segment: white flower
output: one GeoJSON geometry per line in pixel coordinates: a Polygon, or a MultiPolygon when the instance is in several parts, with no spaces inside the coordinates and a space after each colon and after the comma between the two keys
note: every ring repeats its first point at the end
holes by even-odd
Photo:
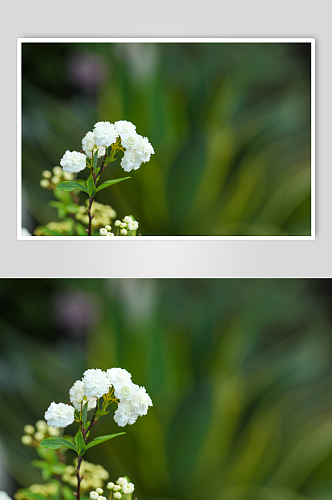
{"type": "Polygon", "coordinates": [[[128,229],[131,230],[137,230],[138,226],[139,225],[137,221],[131,221],[133,222],[129,222],[128,225],[128,229]]]}
{"type": "Polygon", "coordinates": [[[100,235],[102,236],[106,236],[107,234],[107,229],[105,228],[101,228],[100,231],[100,235]]]}
{"type": "Polygon", "coordinates": [[[95,490],[98,494],[102,494],[103,493],[103,489],[101,488],[96,488],[96,490],[95,490]]]}
{"type": "Polygon", "coordinates": [[[98,491],[91,491],[90,494],[90,499],[93,500],[98,500],[99,496],[100,495],[96,492],[98,491]]]}
{"type": "Polygon", "coordinates": [[[127,223],[126,222],[122,222],[121,224],[120,222],[120,227],[123,228],[127,227],[127,223]]]}
{"type": "MultiPolygon", "coordinates": [[[[86,155],[82,153],[74,151],[72,152],[71,153],[68,149],[60,161],[60,165],[62,166],[63,170],[69,173],[77,173],[85,169],[86,167],[86,155]]],[[[54,171],[54,168],[53,171],[55,175],[56,175],[54,171]]]]}
{"type": "Polygon", "coordinates": [[[123,235],[127,235],[127,230],[125,229],[121,229],[120,233],[123,235]]]}
{"type": "Polygon", "coordinates": [[[84,394],[88,397],[97,397],[97,398],[101,397],[108,392],[110,385],[111,385],[106,373],[99,369],[89,369],[84,372],[83,382],[83,386],[84,394]]]}
{"type": "Polygon", "coordinates": [[[121,400],[119,404],[117,409],[114,414],[114,419],[117,424],[122,427],[123,427],[128,424],[131,425],[136,422],[137,418],[138,418],[138,414],[136,410],[132,405],[130,401],[125,400],[121,400]]]}
{"type": "Polygon", "coordinates": [[[116,122],[115,121],[114,125],[119,134],[121,138],[126,135],[134,133],[136,130],[136,126],[130,122],[123,120],[121,120],[116,122]]]}
{"type": "Polygon", "coordinates": [[[116,220],[114,223],[115,226],[117,227],[121,225],[121,221],[120,220],[116,220]]]}
{"type": "Polygon", "coordinates": [[[122,496],[120,492],[118,491],[116,492],[115,492],[113,496],[115,497],[113,498],[121,499],[122,496]]]}
{"type": "Polygon", "coordinates": [[[135,148],[136,153],[138,154],[141,159],[142,162],[146,162],[150,160],[151,154],[154,154],[154,150],[148,139],[148,138],[140,136],[140,140],[135,148]]]}
{"type": "Polygon", "coordinates": [[[0,500],[12,500],[10,496],[4,491],[0,491],[0,500]]]}
{"type": "Polygon", "coordinates": [[[107,236],[112,236],[110,237],[114,236],[114,233],[110,232],[109,232],[108,231],[107,236]]]}
{"type": "MultiPolygon", "coordinates": [[[[81,409],[81,405],[82,401],[83,401],[83,407],[86,402],[84,401],[83,400],[84,396],[85,396],[83,386],[83,382],[79,380],[77,380],[71,388],[69,392],[70,400],[71,404],[72,403],[76,410],[80,411],[81,409]]],[[[95,397],[88,397],[88,410],[95,408],[97,401],[95,397]]]]}
{"type": "Polygon", "coordinates": [[[140,143],[142,137],[138,134],[135,132],[133,132],[120,137],[122,137],[122,139],[121,143],[124,148],[129,149],[135,149],[140,143]]]}
{"type": "Polygon", "coordinates": [[[134,484],[132,483],[127,483],[129,484],[124,484],[122,487],[122,489],[125,494],[129,494],[133,492],[134,490],[134,484]]]}
{"type": "Polygon", "coordinates": [[[54,428],[62,428],[66,427],[74,422],[74,407],[61,403],[56,404],[55,402],[52,402],[48,409],[45,413],[44,417],[48,424],[54,428]]]}
{"type": "Polygon", "coordinates": [[[105,229],[109,231],[111,230],[111,226],[109,225],[105,225],[105,229]]]}
{"type": "Polygon", "coordinates": [[[146,391],[145,387],[140,387],[133,397],[131,403],[139,415],[143,415],[147,414],[147,411],[149,406],[153,406],[152,401],[150,397],[146,392],[146,391]]]}
{"type": "Polygon", "coordinates": [[[130,216],[125,216],[123,220],[124,220],[125,223],[129,223],[133,221],[133,218],[130,216]]]}
{"type": "MultiPolygon", "coordinates": [[[[106,500],[106,497],[100,495],[99,498],[99,500],[106,500]]],[[[98,488],[96,489],[100,489],[102,488],[98,488]]]]}
{"type": "MultiPolygon", "coordinates": [[[[89,131],[82,140],[82,148],[87,156],[87,157],[91,159],[92,157],[92,151],[93,151],[96,144],[95,141],[94,133],[91,131],[89,131]]],[[[104,146],[99,146],[98,149],[98,157],[104,156],[106,151],[104,146]]]]}
{"type": "Polygon", "coordinates": [[[131,375],[127,370],[120,368],[110,368],[112,369],[108,369],[106,373],[108,378],[110,382],[114,387],[116,389],[120,388],[121,386],[130,381],[131,381],[131,375]]]}
{"type": "Polygon", "coordinates": [[[95,144],[98,146],[105,146],[107,147],[114,143],[119,135],[113,124],[109,122],[103,122],[103,121],[95,124],[93,132],[94,136],[95,144]]]}
{"type": "Polygon", "coordinates": [[[114,491],[117,491],[121,489],[121,485],[115,485],[113,488],[114,491]]]}
{"type": "Polygon", "coordinates": [[[135,396],[139,389],[139,385],[133,384],[131,380],[127,381],[124,381],[122,385],[119,384],[115,389],[115,397],[121,400],[130,400],[135,396]]]}
{"type": "Polygon", "coordinates": [[[111,489],[110,490],[114,488],[114,483],[113,482],[109,482],[106,487],[107,489],[111,489]]]}
{"type": "Polygon", "coordinates": [[[127,172],[128,172],[132,170],[137,170],[140,166],[142,162],[141,158],[140,157],[137,152],[133,149],[127,149],[125,152],[123,157],[121,161],[121,165],[123,169],[127,172]]]}
{"type": "Polygon", "coordinates": [[[123,486],[123,485],[128,483],[128,480],[124,477],[119,477],[117,481],[118,484],[122,486],[123,486]]]}

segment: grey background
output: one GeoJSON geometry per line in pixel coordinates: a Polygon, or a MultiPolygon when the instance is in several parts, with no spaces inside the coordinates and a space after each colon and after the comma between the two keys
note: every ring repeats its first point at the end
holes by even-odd
{"type": "Polygon", "coordinates": [[[332,277],[331,248],[332,244],[331,227],[331,125],[332,99],[331,58],[332,40],[330,24],[332,1],[270,0],[261,1],[159,0],[93,1],[69,0],[17,1],[2,1],[1,59],[2,63],[1,94],[2,179],[1,202],[2,249],[0,263],[0,277],[310,277],[332,277]],[[116,242],[94,241],[23,241],[16,238],[16,40],[23,37],[256,37],[311,37],[316,39],[316,239],[312,241],[158,241],[116,242]],[[98,255],[99,269],[89,265],[93,255],[98,255]]]}

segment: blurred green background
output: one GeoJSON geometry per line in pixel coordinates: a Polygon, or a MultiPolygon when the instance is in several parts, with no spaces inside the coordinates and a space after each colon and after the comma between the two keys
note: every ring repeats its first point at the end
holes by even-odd
{"type": "MultiPolygon", "coordinates": [[[[98,193],[97,201],[112,205],[120,218],[132,213],[139,222],[142,235],[212,235],[231,236],[310,235],[310,168],[310,43],[22,43],[23,136],[22,141],[23,188],[23,226],[32,232],[36,225],[58,220],[56,210],[48,206],[53,194],[39,186],[42,171],[57,165],[66,150],[80,150],[82,137],[100,120],[113,122],[124,118],[136,124],[138,133],[149,138],[155,150],[151,160],[132,173],[130,180],[98,193]]],[[[105,171],[104,180],[124,176],[118,160],[105,171]]],[[[79,177],[88,176],[86,170],[79,177]]]]}
{"type": "MultiPolygon", "coordinates": [[[[282,279],[153,280],[149,279],[34,279],[1,279],[0,284],[1,334],[0,353],[0,461],[13,482],[8,483],[2,470],[0,488],[12,493],[16,487],[41,482],[38,470],[30,467],[30,462],[35,456],[34,450],[21,444],[22,427],[41,418],[51,401],[67,401],[69,389],[87,368],[120,366],[131,372],[135,383],[145,386],[154,403],[146,416],[124,430],[127,434],[88,451],[86,459],[104,466],[114,479],[126,473],[134,483],[139,500],[330,500],[332,488],[332,317],[331,312],[332,280],[282,279]]],[[[113,433],[119,429],[110,415],[99,421],[97,435],[113,433]]]]}

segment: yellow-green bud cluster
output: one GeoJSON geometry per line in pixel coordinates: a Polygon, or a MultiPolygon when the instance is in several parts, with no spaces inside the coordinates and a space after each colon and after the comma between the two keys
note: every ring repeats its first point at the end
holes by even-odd
{"type": "MultiPolygon", "coordinates": [[[[104,227],[111,224],[112,220],[116,217],[116,212],[111,206],[102,204],[94,201],[91,209],[91,214],[94,216],[92,220],[92,228],[95,229],[100,227],[104,227]]],[[[76,215],[76,219],[87,225],[89,222],[89,218],[87,213],[87,209],[89,202],[87,199],[86,203],[86,207],[80,206],[76,215]]]]}
{"type": "Polygon", "coordinates": [[[41,187],[48,189],[53,189],[57,186],[56,185],[65,180],[72,180],[76,179],[74,174],[63,171],[61,167],[57,166],[55,166],[52,170],[53,171],[45,170],[42,173],[42,178],[40,182],[41,187]]]}
{"type": "MultiPolygon", "coordinates": [[[[84,481],[82,481],[81,485],[81,489],[86,490],[84,491],[98,488],[102,488],[104,482],[108,480],[110,474],[100,465],[90,463],[84,460],[81,465],[80,472],[84,477],[84,481]]],[[[74,460],[75,467],[68,465],[65,472],[62,476],[62,480],[70,485],[70,486],[75,487],[77,486],[77,477],[75,471],[77,464],[77,460],[74,460]]],[[[97,492],[98,498],[99,496],[97,492]]]]}
{"type": "Polygon", "coordinates": [[[70,221],[63,221],[59,222],[51,222],[44,226],[41,226],[37,227],[34,231],[34,235],[39,236],[43,236],[48,235],[48,233],[47,229],[54,231],[57,231],[61,233],[65,233],[71,230],[72,228],[72,222],[70,221]]]}
{"type": "Polygon", "coordinates": [[[58,485],[54,483],[49,483],[47,484],[34,484],[27,488],[18,490],[14,495],[14,500],[31,500],[31,493],[37,495],[48,498],[48,497],[52,497],[58,494],[58,485]]]}
{"type": "Polygon", "coordinates": [[[35,426],[29,425],[29,424],[24,426],[23,430],[25,434],[21,438],[22,443],[28,446],[34,446],[34,447],[38,446],[41,441],[47,437],[56,437],[60,435],[60,429],[55,429],[47,424],[44,420],[40,420],[35,423],[35,426]]]}

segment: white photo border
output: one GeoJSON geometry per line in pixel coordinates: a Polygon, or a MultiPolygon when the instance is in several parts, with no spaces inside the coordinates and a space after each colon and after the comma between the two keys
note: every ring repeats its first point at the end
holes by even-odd
{"type": "Polygon", "coordinates": [[[288,240],[315,240],[316,233],[315,228],[315,38],[288,38],[280,37],[266,38],[262,37],[250,38],[178,38],[171,37],[167,38],[118,38],[17,38],[17,45],[17,240],[52,240],[99,241],[103,240],[110,241],[131,241],[164,240],[168,241],[177,240],[181,241],[190,240],[216,241],[239,240],[288,240]],[[89,237],[81,236],[22,236],[22,111],[22,66],[21,62],[22,54],[22,43],[311,43],[311,49],[311,236],[305,236],[145,236],[124,238],[120,237],[108,237],[93,236],[89,237]]]}

